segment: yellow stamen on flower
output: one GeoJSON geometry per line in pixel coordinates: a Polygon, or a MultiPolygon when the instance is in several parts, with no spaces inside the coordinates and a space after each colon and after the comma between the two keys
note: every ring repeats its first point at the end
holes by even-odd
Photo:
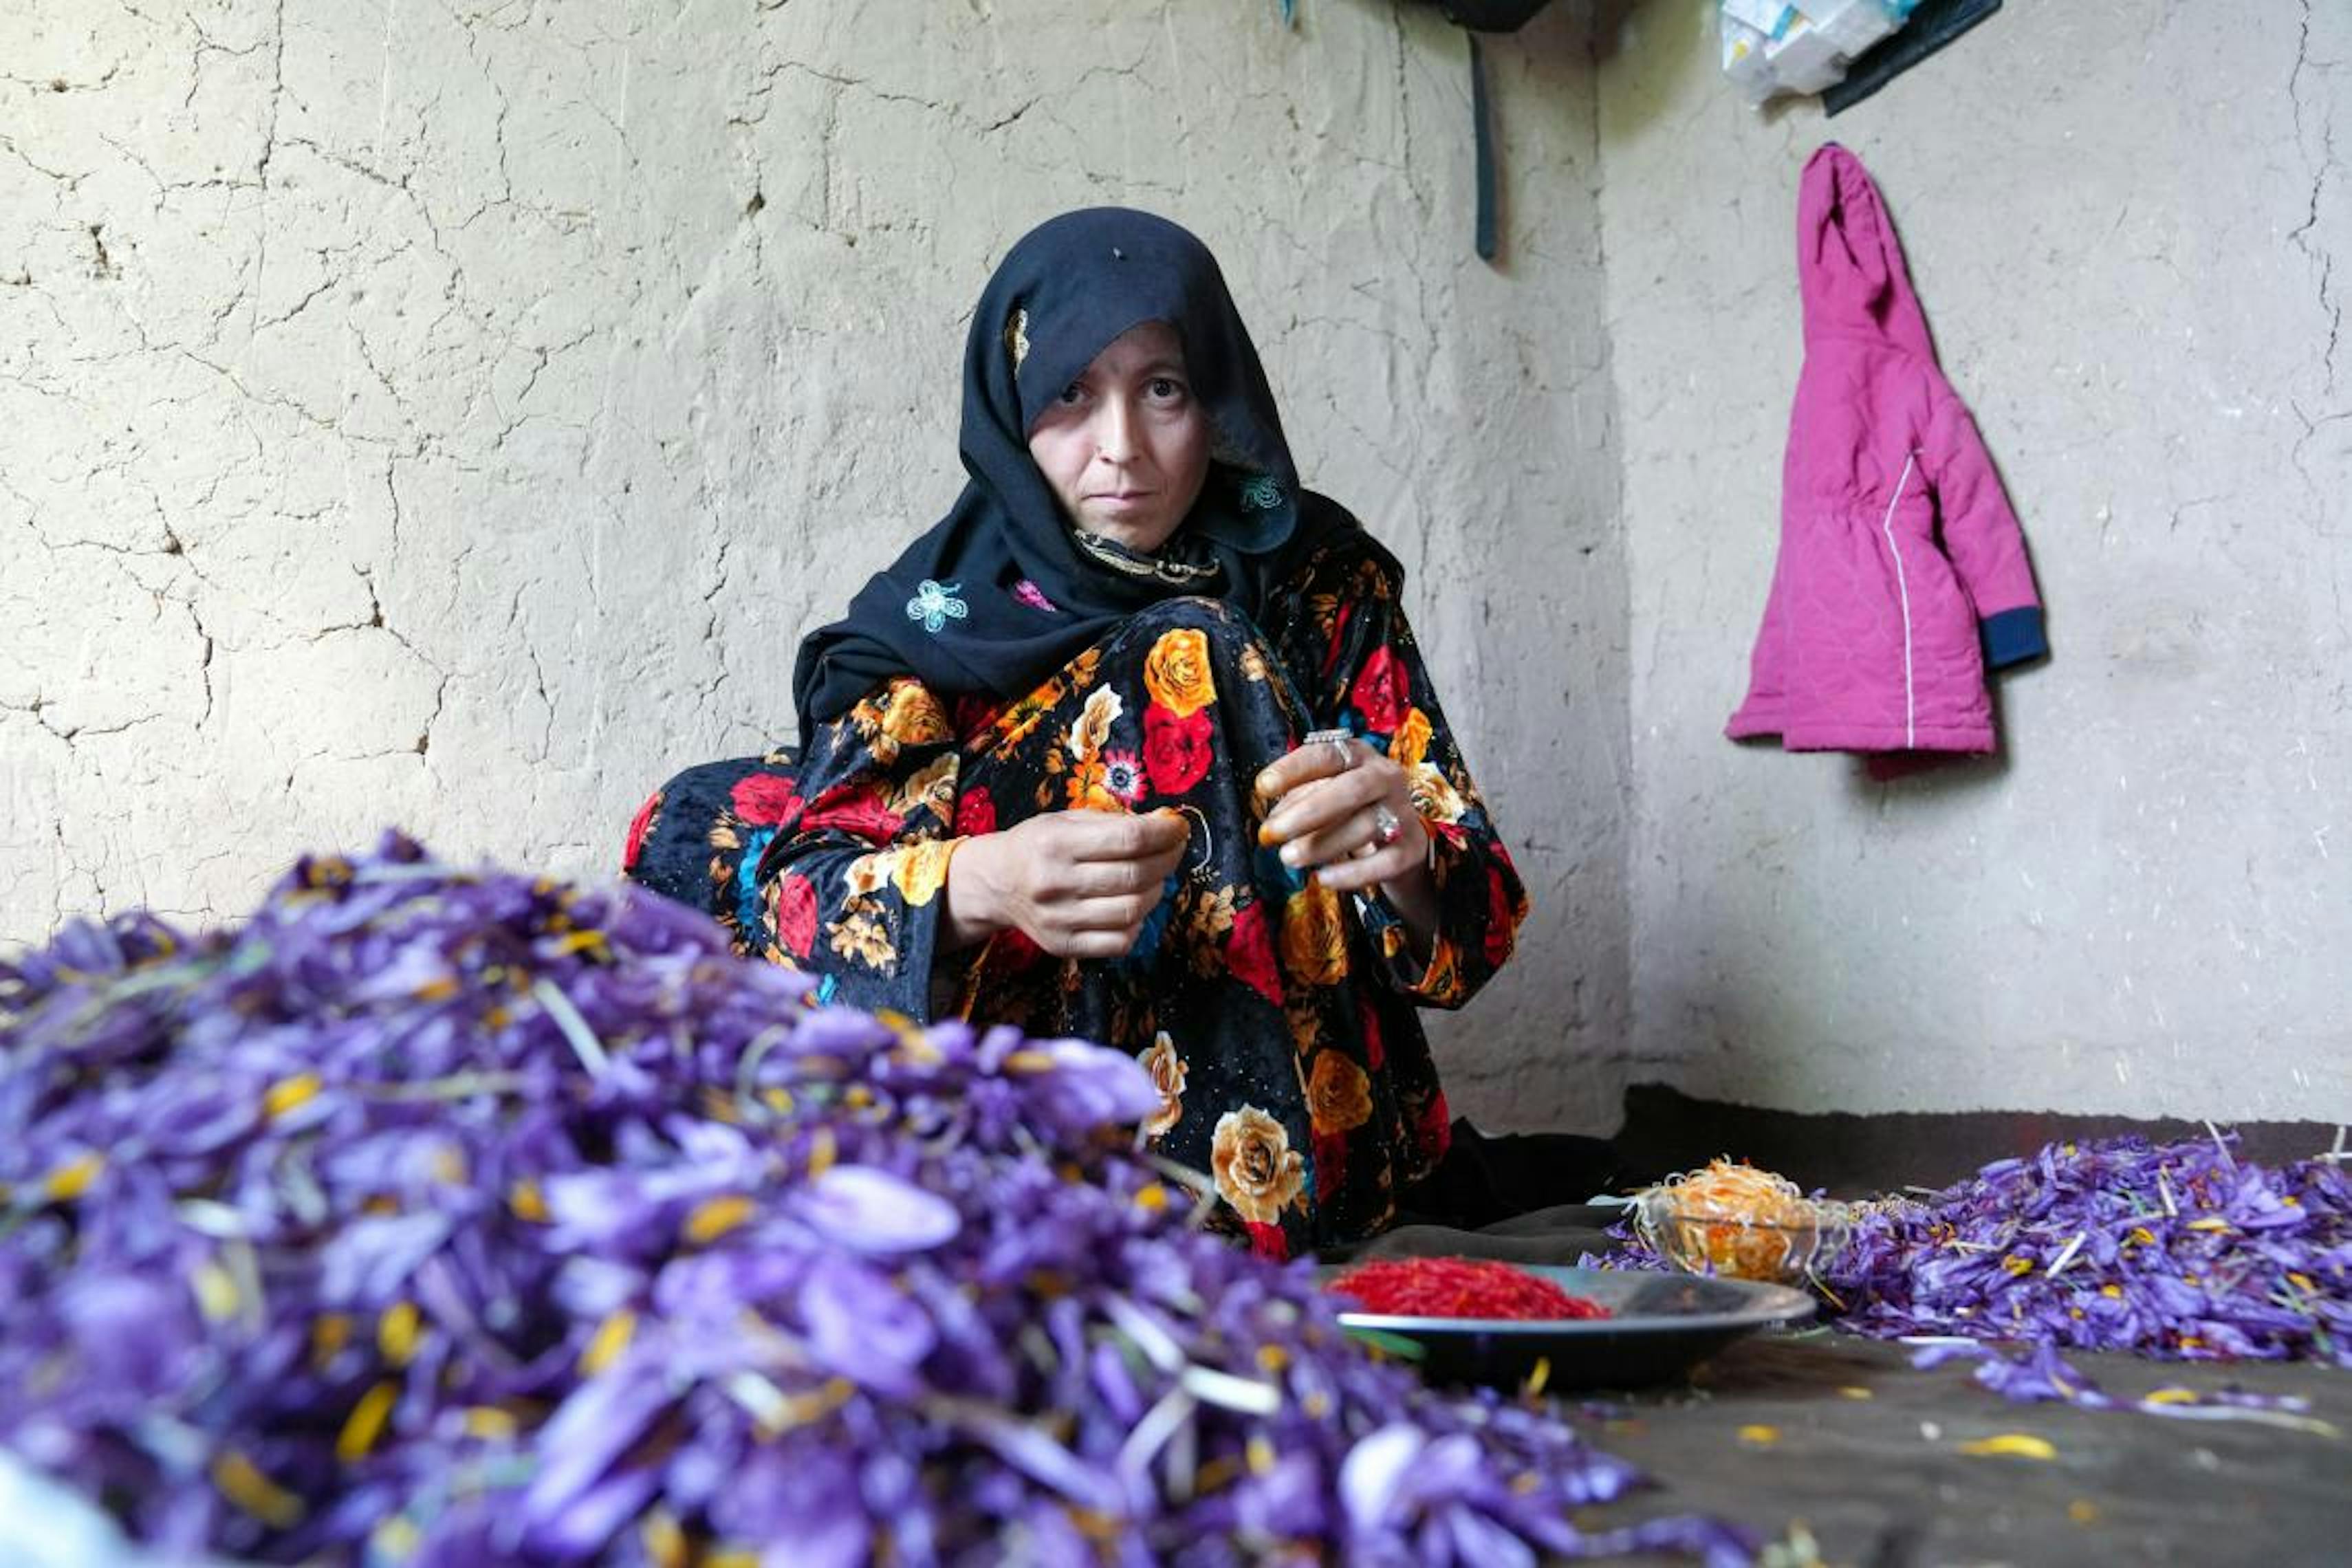
{"type": "Polygon", "coordinates": [[[304,1509],[300,1499],[268,1478],[241,1452],[231,1448],[216,1456],[210,1468],[212,1479],[221,1493],[238,1508],[276,1529],[288,1529],[302,1518],[304,1509]]]}
{"type": "Polygon", "coordinates": [[[1740,1442],[1759,1446],[1769,1446],[1777,1443],[1780,1436],[1780,1430],[1773,1426],[1759,1424],[1749,1424],[1739,1426],[1737,1436],[1740,1442]]]}
{"type": "Polygon", "coordinates": [[[837,1141],[831,1127],[820,1125],[810,1137],[807,1159],[807,1176],[813,1180],[822,1176],[835,1164],[837,1155],[837,1141]]]}
{"type": "Polygon", "coordinates": [[[2010,1275],[2021,1277],[2032,1271],[2034,1266],[2032,1260],[2022,1257],[2013,1255],[2003,1258],[2002,1267],[2010,1275]]]}
{"type": "Polygon", "coordinates": [[[279,1080],[269,1087],[263,1098],[263,1109],[266,1116],[272,1119],[284,1115],[314,1099],[321,1089],[321,1081],[316,1074],[304,1072],[279,1080]]]}
{"type": "Polygon", "coordinates": [[[520,1423],[511,1412],[496,1406],[478,1405],[467,1408],[460,1416],[460,1429],[465,1436],[480,1441],[496,1442],[510,1440],[520,1430],[520,1423]]]}
{"type": "Polygon", "coordinates": [[[469,1170],[462,1150],[454,1145],[445,1144],[436,1150],[431,1161],[432,1173],[438,1180],[452,1185],[468,1185],[469,1170]]]}
{"type": "Polygon", "coordinates": [[[85,1153],[51,1173],[46,1180],[44,1191],[50,1201],[70,1201],[80,1197],[106,1168],[106,1156],[93,1150],[85,1153]]]}
{"type": "Polygon", "coordinates": [[[700,1558],[700,1568],[761,1568],[762,1560],[759,1552],[739,1548],[708,1550],[700,1558]]]}
{"type": "Polygon", "coordinates": [[[582,1374],[593,1376],[600,1373],[625,1351],[633,1338],[637,1318],[633,1309],[622,1308],[612,1312],[602,1321],[580,1356],[579,1367],[582,1374]]]}
{"type": "Polygon", "coordinates": [[[1013,1051],[1003,1059],[1003,1068],[1007,1074],[1027,1074],[1051,1072],[1055,1069],[1056,1064],[1052,1055],[1034,1048],[1013,1051]]]}
{"type": "Polygon", "coordinates": [[[2135,1226],[2126,1236],[2126,1244],[2154,1245],[2157,1239],[2153,1232],[2145,1226],[2135,1226]]]}
{"type": "Polygon", "coordinates": [[[395,1515],[384,1519],[371,1531],[370,1542],[373,1559],[392,1562],[404,1562],[414,1555],[421,1543],[421,1532],[417,1525],[404,1515],[395,1515]]]}
{"type": "Polygon", "coordinates": [[[354,1405],[336,1439],[337,1458],[344,1464],[352,1464],[370,1453],[387,1421],[401,1391],[398,1382],[384,1379],[371,1386],[354,1405]]]}
{"type": "Polygon", "coordinates": [[[1263,1434],[1255,1434],[1248,1439],[1245,1448],[1245,1455],[1249,1469],[1253,1475],[1262,1477],[1270,1473],[1276,1464],[1276,1454],[1273,1445],[1263,1434]]]}
{"type": "Polygon", "coordinates": [[[2057,1452],[2053,1445],[2038,1436],[2013,1433],[1998,1435],[1958,1445],[1958,1451],[1963,1454],[1979,1457],[2015,1457],[2046,1461],[2055,1459],[2057,1452]]]}
{"type": "Polygon", "coordinates": [[[791,1093],[784,1087],[769,1087],[762,1090],[760,1097],[764,1104],[780,1114],[790,1114],[795,1110],[796,1102],[791,1093]]]}
{"type": "Polygon", "coordinates": [[[192,1285],[201,1312],[209,1322],[221,1322],[235,1315],[242,1303],[242,1295],[233,1275],[216,1262],[208,1260],[196,1268],[192,1278],[192,1285]]]}
{"type": "Polygon", "coordinates": [[[1289,1352],[1278,1344],[1267,1343],[1260,1346],[1255,1356],[1257,1364],[1262,1371],[1269,1374],[1277,1374],[1286,1369],[1290,1360],[1289,1352]]]}
{"type": "Polygon", "coordinates": [[[537,1181],[526,1178],[513,1183],[509,1194],[509,1206],[518,1217],[531,1223],[546,1223],[551,1216],[537,1181]]]}
{"type": "Polygon", "coordinates": [[[683,1227],[684,1237],[689,1244],[703,1245],[722,1237],[745,1223],[757,1210],[752,1199],[741,1194],[725,1194],[702,1201],[688,1214],[683,1227]]]}
{"type": "Polygon", "coordinates": [[[345,1313],[326,1313],[313,1320],[310,1330],[313,1366],[322,1370],[349,1343],[352,1320],[345,1313]]]}
{"type": "Polygon", "coordinates": [[[2200,1397],[2193,1389],[2174,1385],[2158,1389],[2144,1397],[2142,1403],[2163,1405],[2193,1405],[2200,1403],[2200,1397]]]}
{"type": "Polygon", "coordinates": [[[2317,1293],[2318,1287],[2314,1279],[2308,1275],[2299,1271],[2289,1271],[2285,1276],[2287,1279],[2306,1293],[2317,1293]]]}
{"type": "Polygon", "coordinates": [[[2228,1221],[2219,1217],[2207,1217],[2189,1222],[2187,1228],[2191,1230],[2210,1232],[2226,1232],[2231,1228],[2228,1221]]]}
{"type": "Polygon", "coordinates": [[[2121,1285],[2113,1282],[2101,1286],[2101,1294],[2108,1298],[2120,1299],[2124,1293],[2121,1285]]]}
{"type": "Polygon", "coordinates": [[[666,1509],[656,1508],[647,1511],[640,1527],[641,1539],[647,1559],[658,1568],[686,1568],[689,1561],[689,1546],[684,1531],[676,1517],[666,1509]]]}
{"type": "Polygon", "coordinates": [[[415,1000],[426,1003],[436,1003],[447,1000],[457,995],[460,989],[460,983],[455,975],[445,975],[428,982],[415,989],[413,994],[415,1000]]]}
{"type": "Polygon", "coordinates": [[[599,958],[610,956],[604,931],[594,930],[583,930],[570,932],[552,944],[554,956],[568,956],[585,952],[599,958]]]}
{"type": "Polygon", "coordinates": [[[1169,1199],[1165,1185],[1157,1182],[1151,1182],[1139,1190],[1134,1200],[1138,1206],[1153,1213],[1164,1211],[1169,1205],[1169,1199]]]}
{"type": "Polygon", "coordinates": [[[416,1352],[421,1315],[414,1304],[404,1300],[394,1303],[382,1313],[377,1323],[377,1339],[380,1351],[389,1364],[395,1369],[405,1367],[416,1352]]]}
{"type": "Polygon", "coordinates": [[[1540,1396],[1548,1384],[1550,1369],[1549,1357],[1538,1356],[1530,1373],[1524,1388],[1525,1394],[1531,1398],[1540,1396]]]}
{"type": "Polygon", "coordinates": [[[843,1103],[851,1110],[865,1110],[875,1104],[875,1096],[867,1086],[861,1084],[852,1084],[845,1087],[842,1093],[843,1103]]]}

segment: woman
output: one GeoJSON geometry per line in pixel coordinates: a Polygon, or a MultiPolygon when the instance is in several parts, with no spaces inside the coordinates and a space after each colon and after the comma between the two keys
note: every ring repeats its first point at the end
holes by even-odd
{"type": "MultiPolygon", "coordinates": [[[[1445,1149],[1449,1118],[1414,1007],[1460,1005],[1509,954],[1525,896],[1455,749],[1398,603],[1402,569],[1339,505],[1300,488],[1263,372],[1213,258],[1186,230],[1139,212],[1096,208],[1052,219],[1016,244],[982,294],[966,347],[961,451],[970,479],[954,509],[802,647],[795,684],[803,748],[794,776],[738,775],[711,840],[740,858],[712,862],[742,892],[738,935],[750,949],[822,973],[835,1000],[925,1018],[941,1013],[1101,1041],[1137,1053],[1164,1094],[1147,1131],[1169,1157],[1204,1172],[1259,1250],[1281,1257],[1378,1231],[1445,1149]]],[[[632,833],[635,856],[658,795],[632,833]]]]}

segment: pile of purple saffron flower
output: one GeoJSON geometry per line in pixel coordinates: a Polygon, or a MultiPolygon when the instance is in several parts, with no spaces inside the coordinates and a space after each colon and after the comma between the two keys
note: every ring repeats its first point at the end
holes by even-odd
{"type": "Polygon", "coordinates": [[[1846,1251],[1822,1274],[1821,1286],[1843,1310],[1843,1327],[1878,1337],[1958,1336],[2184,1360],[2322,1360],[2352,1368],[2352,1173],[2325,1156],[2271,1169],[2235,1156],[2226,1137],[2156,1146],[2137,1138],[2044,1147],[2035,1158],[2002,1160],[1927,1202],[1876,1205],[1859,1220],[1846,1251]]]}
{"type": "Polygon", "coordinates": [[[194,940],[146,916],[71,928],[0,973],[0,1451],[76,1489],[158,1551],[318,1562],[705,1563],[1223,1563],[1263,1559],[1503,1563],[1638,1550],[1746,1562],[1751,1543],[1731,1528],[1692,1518],[1580,1531],[1570,1511],[1623,1495],[1638,1478],[1533,1405],[1433,1392],[1344,1337],[1307,1265],[1274,1266],[1198,1230],[1182,1174],[1135,1152],[1133,1126],[1158,1100],[1136,1063],[1095,1047],[813,1007],[803,976],[735,960],[708,921],[635,889],[453,871],[395,836],[369,858],[304,859],[239,930],[194,940]]]}

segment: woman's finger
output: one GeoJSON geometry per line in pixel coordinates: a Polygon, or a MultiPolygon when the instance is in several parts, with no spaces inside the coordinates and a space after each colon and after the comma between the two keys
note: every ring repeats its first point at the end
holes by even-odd
{"type": "Polygon", "coordinates": [[[1308,782],[1331,777],[1351,771],[1377,753],[1352,739],[1339,742],[1328,738],[1309,738],[1260,772],[1253,784],[1259,797],[1271,805],[1308,782]]]}
{"type": "Polygon", "coordinates": [[[1407,876],[1422,862],[1400,845],[1393,845],[1370,855],[1352,856],[1318,866],[1314,874],[1318,882],[1336,892],[1361,891],[1407,876]]]}
{"type": "Polygon", "coordinates": [[[1403,795],[1402,772],[1382,758],[1343,774],[1318,780],[1297,788],[1266,820],[1260,832],[1261,843],[1285,845],[1313,834],[1335,828],[1380,801],[1392,801],[1403,795]]]}

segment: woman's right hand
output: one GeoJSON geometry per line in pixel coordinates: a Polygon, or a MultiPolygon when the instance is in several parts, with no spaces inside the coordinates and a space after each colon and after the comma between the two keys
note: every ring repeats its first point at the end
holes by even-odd
{"type": "Polygon", "coordinates": [[[1168,877],[1179,865],[1189,839],[1189,824],[1171,809],[1138,816],[1084,810],[1044,813],[1003,830],[965,839],[950,860],[945,893],[951,946],[969,946],[1006,929],[1018,929],[1047,953],[1067,958],[1114,958],[1130,952],[1141,926],[1161,900],[1168,877]]]}

